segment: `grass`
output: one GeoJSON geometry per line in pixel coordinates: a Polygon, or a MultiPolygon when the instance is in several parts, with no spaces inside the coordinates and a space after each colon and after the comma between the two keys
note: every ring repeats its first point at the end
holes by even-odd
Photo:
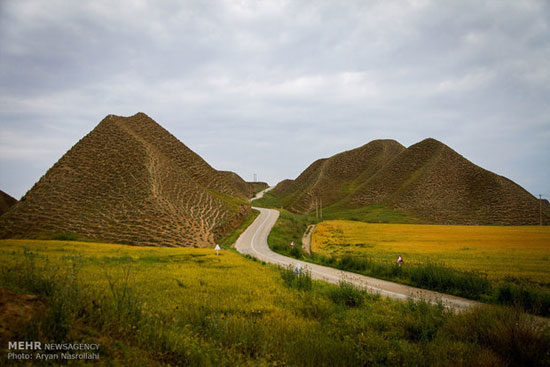
{"type": "Polygon", "coordinates": [[[338,219],[364,222],[371,223],[416,223],[420,220],[406,212],[387,207],[383,204],[377,204],[353,209],[347,208],[336,203],[336,204],[323,208],[323,220],[333,220],[338,219]]]}
{"type": "Polygon", "coordinates": [[[443,263],[457,270],[483,272],[492,280],[500,280],[510,277],[541,283],[550,283],[550,252],[548,246],[550,242],[550,227],[528,226],[470,226],[374,224],[345,221],[325,221],[317,226],[312,237],[312,250],[319,255],[330,256],[352,255],[358,257],[367,257],[373,260],[393,264],[398,254],[402,254],[407,264],[443,263]]]}
{"type": "Polygon", "coordinates": [[[550,289],[547,266],[549,257],[546,248],[548,228],[532,227],[464,226],[371,224],[348,221],[326,221],[317,225],[312,238],[312,255],[308,256],[302,250],[301,238],[309,224],[319,221],[311,214],[295,214],[283,209],[280,216],[268,238],[268,243],[271,249],[284,255],[370,276],[481,301],[517,307],[537,315],[550,316],[550,289]],[[395,260],[400,252],[405,258],[406,264],[401,267],[395,265],[395,260]],[[297,245],[293,248],[289,245],[292,240],[297,245]]]}
{"type": "MultiPolygon", "coordinates": [[[[377,204],[369,206],[352,209],[345,207],[345,204],[335,203],[323,208],[323,220],[330,220],[337,219],[357,221],[372,223],[418,223],[419,219],[408,213],[388,207],[383,204],[377,204]]],[[[253,205],[259,207],[282,209],[287,209],[292,202],[293,197],[283,198],[277,196],[270,192],[266,192],[262,198],[254,201],[253,205]]],[[[305,214],[311,218],[315,217],[315,211],[305,214]]],[[[299,216],[301,214],[294,214],[299,216]]]]}
{"type": "MultiPolygon", "coordinates": [[[[421,302],[398,302],[371,295],[343,283],[337,286],[311,280],[307,273],[297,274],[249,260],[231,251],[222,251],[217,257],[211,249],[186,249],[133,247],[107,244],[54,241],[28,241],[2,240],[0,244],[0,286],[21,293],[34,293],[43,300],[48,309],[15,328],[8,337],[18,340],[97,342],[101,344],[99,365],[184,366],[288,365],[297,366],[429,366],[484,365],[488,366],[547,365],[549,361],[548,326],[536,324],[536,319],[507,308],[471,311],[457,316],[440,307],[421,302]],[[511,350],[501,348],[511,342],[520,343],[511,350]],[[536,360],[531,359],[533,347],[540,351],[536,360]]],[[[1,334],[2,348],[7,345],[1,334]]]]}
{"type": "Polygon", "coordinates": [[[314,217],[309,215],[297,215],[285,210],[280,210],[280,215],[276,225],[272,229],[268,237],[268,243],[271,249],[279,253],[299,259],[304,256],[302,249],[302,237],[308,225],[316,220],[314,217]],[[291,241],[295,241],[295,247],[290,246],[291,241]]]}
{"type": "Polygon", "coordinates": [[[547,245],[550,241],[550,229],[545,227],[452,226],[408,225],[383,225],[338,221],[326,221],[317,226],[312,237],[313,260],[342,269],[473,299],[508,305],[518,306],[529,312],[546,316],[550,316],[550,272],[548,268],[548,252],[547,245]],[[394,261],[400,253],[406,260],[405,266],[397,266],[394,261]]]}
{"type": "Polygon", "coordinates": [[[283,205],[281,198],[273,194],[273,193],[269,191],[265,193],[264,193],[263,197],[258,199],[253,200],[253,206],[259,207],[276,208],[281,208],[283,205]]]}

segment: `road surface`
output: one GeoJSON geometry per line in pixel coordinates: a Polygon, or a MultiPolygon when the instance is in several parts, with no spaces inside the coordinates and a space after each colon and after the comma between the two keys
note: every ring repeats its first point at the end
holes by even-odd
{"type": "Polygon", "coordinates": [[[418,300],[422,299],[433,303],[442,302],[445,306],[457,311],[463,310],[478,304],[477,302],[458,297],[408,286],[361,275],[290,258],[276,253],[270,250],[267,243],[267,238],[279,215],[277,210],[261,208],[253,208],[260,211],[260,215],[256,219],[238,239],[235,244],[235,248],[241,253],[250,255],[263,261],[282,266],[295,266],[299,264],[310,271],[312,278],[337,284],[343,279],[371,292],[394,299],[403,300],[413,299],[418,300]]]}

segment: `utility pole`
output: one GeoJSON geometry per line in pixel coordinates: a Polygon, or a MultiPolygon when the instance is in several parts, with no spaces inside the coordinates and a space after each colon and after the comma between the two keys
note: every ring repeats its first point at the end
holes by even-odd
{"type": "Polygon", "coordinates": [[[254,180],[253,182],[257,182],[257,174],[255,173],[253,174],[254,180]]]}

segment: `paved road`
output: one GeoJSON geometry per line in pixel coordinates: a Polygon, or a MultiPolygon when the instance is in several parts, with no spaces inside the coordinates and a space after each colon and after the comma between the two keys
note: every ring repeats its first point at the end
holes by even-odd
{"type": "Polygon", "coordinates": [[[271,186],[255,194],[255,196],[250,200],[254,200],[262,198],[266,192],[267,192],[274,188],[274,186],[271,186]]]}
{"type": "Polygon", "coordinates": [[[411,298],[416,300],[423,299],[435,303],[440,301],[446,306],[458,311],[463,310],[478,304],[477,302],[458,297],[420,289],[378,279],[343,271],[290,258],[276,253],[270,250],[267,243],[267,238],[280,213],[276,210],[261,208],[253,208],[260,211],[260,215],[256,219],[238,239],[235,244],[235,248],[241,253],[250,255],[266,262],[284,266],[299,264],[310,271],[313,279],[317,279],[337,284],[343,279],[353,283],[357,286],[390,298],[404,300],[411,298]]]}

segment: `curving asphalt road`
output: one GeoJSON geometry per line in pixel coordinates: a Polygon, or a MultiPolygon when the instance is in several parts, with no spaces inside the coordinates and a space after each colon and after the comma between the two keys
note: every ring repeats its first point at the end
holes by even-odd
{"type": "Polygon", "coordinates": [[[343,279],[371,292],[394,299],[403,300],[411,299],[418,300],[422,299],[434,303],[441,301],[444,305],[456,311],[460,311],[479,304],[478,302],[458,297],[408,286],[365,276],[298,260],[278,254],[270,250],[267,243],[267,238],[269,233],[279,217],[279,213],[276,209],[254,208],[260,211],[260,215],[256,219],[241,235],[235,243],[235,247],[239,253],[250,255],[263,261],[282,266],[295,266],[299,264],[310,271],[312,278],[337,284],[343,279]]]}

